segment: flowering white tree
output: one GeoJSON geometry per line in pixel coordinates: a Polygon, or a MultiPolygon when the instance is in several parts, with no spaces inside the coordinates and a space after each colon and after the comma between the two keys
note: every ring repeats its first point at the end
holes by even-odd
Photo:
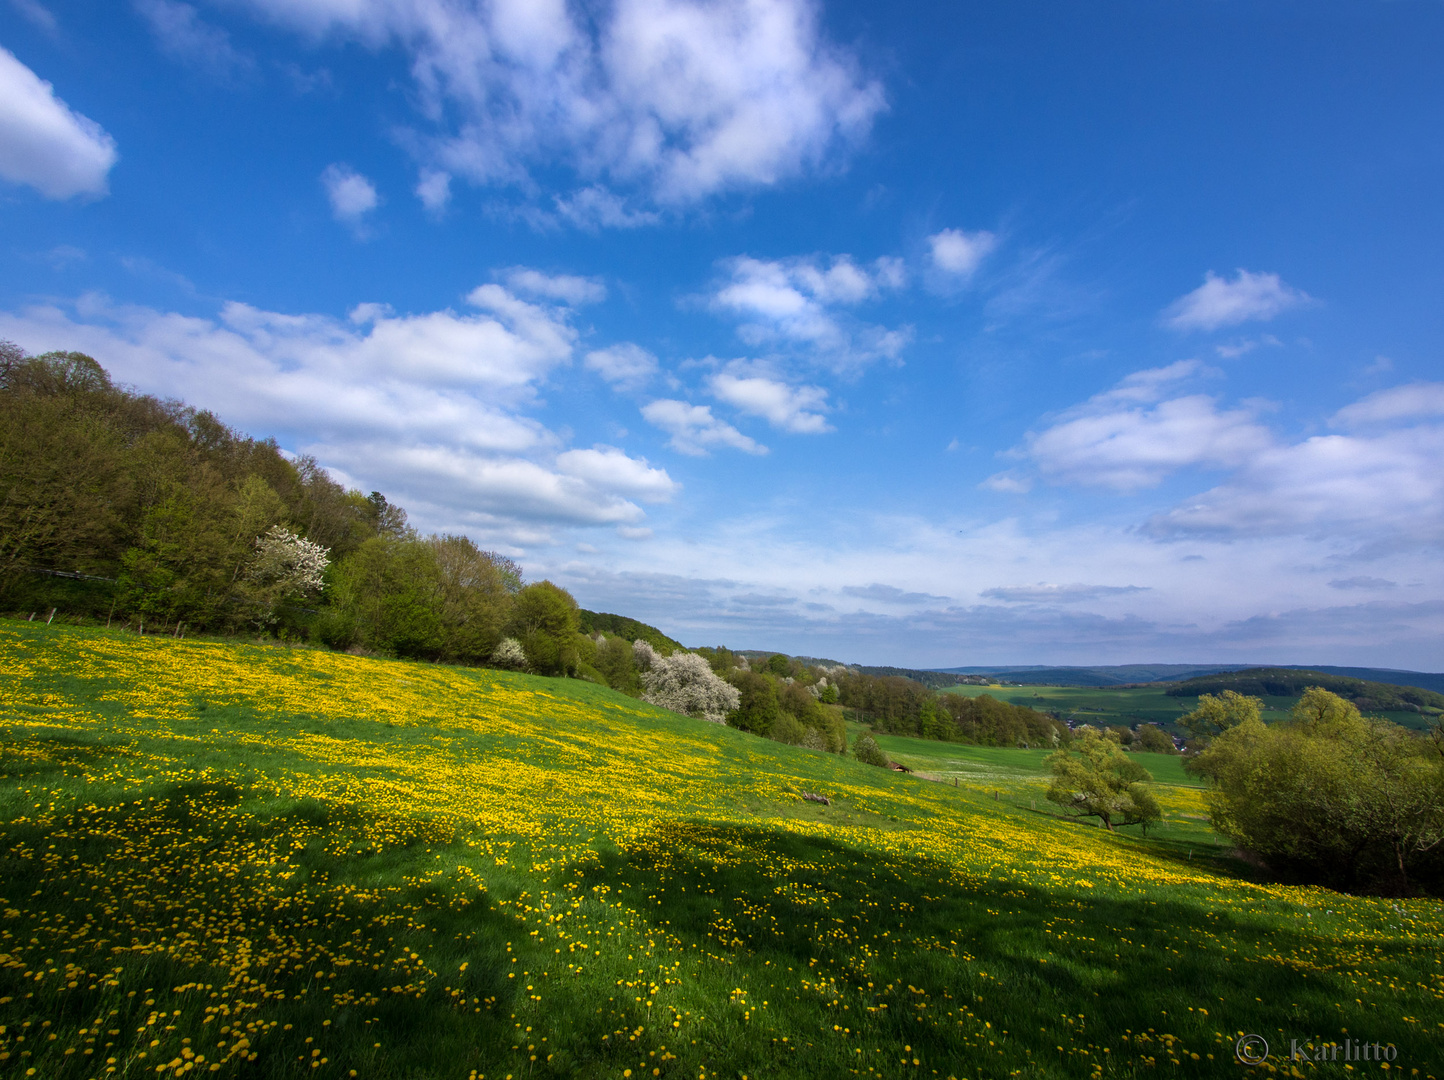
{"type": "Polygon", "coordinates": [[[275,607],[287,600],[300,598],[320,591],[324,583],[324,574],[329,564],[329,549],[321,544],[308,541],[281,525],[274,525],[255,540],[255,549],[246,568],[244,594],[254,601],[260,614],[251,619],[261,629],[277,622],[275,607]]]}
{"type": "MultiPolygon", "coordinates": [[[[672,711],[718,723],[724,722],[727,713],[739,707],[740,691],[714,674],[704,657],[694,653],[679,652],[667,657],[660,657],[647,645],[650,656],[641,677],[644,688],[643,700],[672,711]]],[[[639,642],[634,647],[639,653],[646,642],[639,642]]]]}
{"type": "Polygon", "coordinates": [[[254,584],[275,587],[282,596],[292,596],[318,592],[323,585],[324,573],[329,565],[329,549],[320,544],[309,541],[281,525],[273,525],[266,533],[257,538],[248,576],[254,584]]]}
{"type": "Polygon", "coordinates": [[[633,652],[634,660],[640,672],[645,672],[651,669],[654,664],[660,657],[653,647],[643,639],[637,639],[633,644],[633,652]]]}
{"type": "Polygon", "coordinates": [[[511,670],[524,670],[527,666],[527,661],[525,653],[520,643],[514,638],[504,638],[499,644],[491,657],[491,662],[498,667],[511,670]]]}

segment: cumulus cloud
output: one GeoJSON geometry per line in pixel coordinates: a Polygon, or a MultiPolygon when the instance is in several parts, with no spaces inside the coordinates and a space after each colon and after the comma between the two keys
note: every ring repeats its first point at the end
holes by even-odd
{"type": "Polygon", "coordinates": [[[664,470],[650,466],[645,459],[632,458],[619,448],[603,445],[598,445],[590,449],[570,450],[558,455],[556,461],[558,469],[565,474],[591,483],[604,490],[614,491],[651,502],[661,502],[669,499],[681,488],[664,470]]]}
{"type": "Polygon", "coordinates": [[[827,390],[816,386],[792,386],[780,381],[762,376],[744,377],[726,372],[709,377],[708,385],[713,395],[745,413],[764,418],[775,428],[798,434],[819,434],[834,430],[825,420],[827,390]]]}
{"type": "Polygon", "coordinates": [[[603,228],[631,229],[656,224],[661,220],[661,215],[655,211],[638,209],[628,205],[626,200],[606,188],[594,184],[574,192],[568,196],[556,196],[553,203],[560,218],[584,230],[595,232],[603,228]]]}
{"type": "Polygon", "coordinates": [[[1271,446],[1255,454],[1229,481],[1151,519],[1147,528],[1155,536],[1321,534],[1354,537],[1369,543],[1436,543],[1444,541],[1444,472],[1438,465],[1444,458],[1444,425],[1424,425],[1372,435],[1319,435],[1292,445],[1271,446]]]}
{"type": "Polygon", "coordinates": [[[192,5],[174,0],[134,0],[134,7],[148,25],[162,51],[179,61],[204,72],[213,78],[224,79],[242,74],[253,68],[255,62],[235,49],[225,31],[204,21],[192,5]]]}
{"type": "Polygon", "coordinates": [[[869,266],[857,264],[849,255],[828,258],[802,257],[780,260],[761,260],[746,256],[729,259],[722,264],[728,278],[716,288],[709,299],[714,310],[740,317],[739,335],[750,344],[780,342],[797,344],[811,349],[836,367],[853,367],[879,358],[896,359],[911,338],[911,328],[891,329],[863,324],[846,317],[839,309],[855,305],[905,285],[906,277],[897,259],[879,259],[869,266]]]}
{"type": "Polygon", "coordinates": [[[0,47],[0,176],[11,183],[29,186],[47,198],[59,200],[80,196],[102,196],[108,193],[107,176],[118,158],[114,139],[95,122],[69,108],[55,93],[51,84],[44,81],[8,51],[0,47]]]}
{"type": "Polygon", "coordinates": [[[955,229],[946,229],[928,237],[933,265],[940,271],[962,278],[969,278],[975,273],[983,261],[997,246],[998,241],[996,235],[986,230],[970,233],[955,229]]]}
{"type": "Polygon", "coordinates": [[[1125,586],[1104,586],[1100,585],[1039,583],[1032,585],[993,587],[982,591],[981,597],[1012,603],[1047,604],[1075,603],[1128,595],[1149,591],[1149,587],[1129,585],[1125,586]]]}
{"type": "Polygon", "coordinates": [[[1418,382],[1378,391],[1338,411],[1332,421],[1335,426],[1353,427],[1413,420],[1444,419],[1444,383],[1418,382]]]}
{"type": "Polygon", "coordinates": [[[337,220],[359,228],[367,217],[381,202],[375,187],[368,179],[345,164],[333,163],[324,170],[320,179],[337,220]]]}
{"type": "Polygon", "coordinates": [[[1203,285],[1175,301],[1161,314],[1164,324],[1176,330],[1211,330],[1255,320],[1266,321],[1291,308],[1314,302],[1307,294],[1284,283],[1276,273],[1256,273],[1239,268],[1231,281],[1208,271],[1203,285]]]}
{"type": "Polygon", "coordinates": [[[589,352],[583,361],[587,368],[596,372],[619,389],[634,390],[646,384],[659,370],[658,360],[651,352],[633,343],[622,343],[605,348],[589,352]]]}
{"type": "Polygon", "coordinates": [[[1220,409],[1212,397],[1196,394],[1158,400],[1181,380],[1200,373],[1200,366],[1190,360],[1130,375],[1113,388],[1066,413],[1050,427],[1029,436],[1025,452],[1049,480],[1130,491],[1155,486],[1172,472],[1191,466],[1230,467],[1239,465],[1271,446],[1272,438],[1250,409],[1220,409]]]}
{"type": "Polygon", "coordinates": [[[641,408],[642,416],[652,425],[671,434],[670,445],[680,452],[694,456],[707,456],[710,447],[726,446],[754,454],[766,454],[768,449],[713,415],[709,406],[695,406],[683,401],[671,399],[658,399],[641,408]]]}
{"type": "Polygon", "coordinates": [[[641,189],[660,205],[683,206],[719,192],[768,185],[828,165],[864,136],[885,104],[881,85],[861,74],[853,56],[824,40],[815,5],[804,0],[623,0],[586,9],[556,0],[499,0],[484,5],[443,0],[384,0],[339,4],[329,0],[247,0],[263,17],[315,37],[359,40],[376,49],[395,42],[409,54],[423,115],[437,125],[428,152],[434,165],[481,183],[525,183],[531,166],[567,165],[589,185],[641,189]]]}
{"type": "Polygon", "coordinates": [[[443,170],[425,168],[421,171],[414,191],[428,213],[439,216],[449,204],[451,197],[451,175],[443,170]]]}
{"type": "Polygon", "coordinates": [[[322,315],[276,313],[237,303],[225,304],[213,319],[112,304],[105,297],[87,296],[69,306],[40,306],[18,314],[0,313],[0,334],[30,349],[77,348],[99,358],[121,380],[216,411],[228,422],[260,434],[275,434],[289,449],[310,453],[354,482],[385,490],[434,528],[458,528],[515,542],[546,539],[552,527],[635,524],[645,516],[638,502],[665,501],[678,489],[666,472],[609,445],[574,451],[526,412],[549,373],[571,362],[577,338],[564,310],[532,304],[494,284],[478,287],[467,297],[475,312],[437,311],[397,316],[381,305],[359,305],[345,321],[322,315]]]}
{"type": "Polygon", "coordinates": [[[607,294],[606,286],[598,279],[566,274],[551,275],[526,267],[513,267],[504,272],[503,279],[511,290],[557,301],[573,306],[596,303],[605,299],[607,294]]]}

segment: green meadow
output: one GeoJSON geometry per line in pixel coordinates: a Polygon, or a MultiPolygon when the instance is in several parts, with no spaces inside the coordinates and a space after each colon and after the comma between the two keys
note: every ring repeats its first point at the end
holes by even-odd
{"type": "Polygon", "coordinates": [[[1330,1069],[1428,1076],[1444,1073],[1444,913],[1436,899],[1389,900],[1272,883],[1220,846],[1202,819],[1202,796],[1169,757],[1147,756],[1166,819],[1153,830],[1109,832],[1057,818],[1044,798],[1044,753],[882,738],[885,751],[928,775],[905,775],[664,712],[591,683],[294,649],[3,621],[0,625],[0,1076],[62,1078],[190,1076],[423,1078],[640,1077],[1213,1077],[1235,1068],[1234,1044],[1245,1033],[1268,1039],[1273,1071],[1320,1069],[1283,1059],[1293,1041],[1344,1048],[1330,1069]],[[1393,1061],[1343,1061],[1359,1041],[1392,1046],[1393,1061]]]}
{"type": "MultiPolygon", "coordinates": [[[[1179,718],[1196,707],[1197,697],[1169,697],[1161,687],[1109,688],[1012,685],[969,685],[941,688],[940,692],[961,694],[972,697],[987,694],[1001,701],[1055,713],[1066,721],[1104,725],[1120,724],[1131,727],[1139,723],[1154,723],[1164,726],[1175,725],[1179,718]]],[[[1267,696],[1260,699],[1263,703],[1262,718],[1267,722],[1286,719],[1298,696],[1267,696]]],[[[1431,718],[1417,713],[1387,711],[1376,714],[1411,729],[1422,730],[1430,726],[1431,718]]]]}

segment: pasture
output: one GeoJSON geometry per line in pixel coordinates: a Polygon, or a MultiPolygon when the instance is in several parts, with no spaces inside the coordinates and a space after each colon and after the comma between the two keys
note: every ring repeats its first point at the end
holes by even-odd
{"type": "MultiPolygon", "coordinates": [[[[267,646],[182,640],[30,623],[0,623],[0,1075],[22,1077],[335,1077],[518,1080],[533,1077],[944,1077],[1215,1076],[1230,1068],[1240,1034],[1263,1033],[1278,1055],[1294,1039],[1393,1043],[1393,1068],[1432,1077],[1444,1071],[1444,916],[1436,899],[1394,901],[1267,883],[1220,850],[1184,835],[1199,795],[1155,762],[1170,828],[1118,836],[1041,813],[1038,757],[936,744],[959,784],[909,777],[668,713],[587,683],[267,646]]],[[[900,757],[934,751],[884,743],[900,757]]]]}

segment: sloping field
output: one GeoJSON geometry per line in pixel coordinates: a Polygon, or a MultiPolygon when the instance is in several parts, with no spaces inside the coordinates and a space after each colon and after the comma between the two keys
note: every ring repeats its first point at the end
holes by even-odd
{"type": "Polygon", "coordinates": [[[1239,1033],[1262,1033],[1278,1056],[1293,1039],[1393,1043],[1392,1067],[1438,1075],[1444,1055],[1444,972],[1439,901],[1371,899],[1248,882],[1222,860],[1185,856],[1177,844],[1058,822],[1023,805],[1028,788],[927,782],[675,716],[588,684],[321,653],[0,623],[0,1075],[22,1077],[506,1077],[1215,1076],[1230,1068],[1239,1033]],[[829,795],[830,807],[799,800],[804,791],[829,795]]]}

